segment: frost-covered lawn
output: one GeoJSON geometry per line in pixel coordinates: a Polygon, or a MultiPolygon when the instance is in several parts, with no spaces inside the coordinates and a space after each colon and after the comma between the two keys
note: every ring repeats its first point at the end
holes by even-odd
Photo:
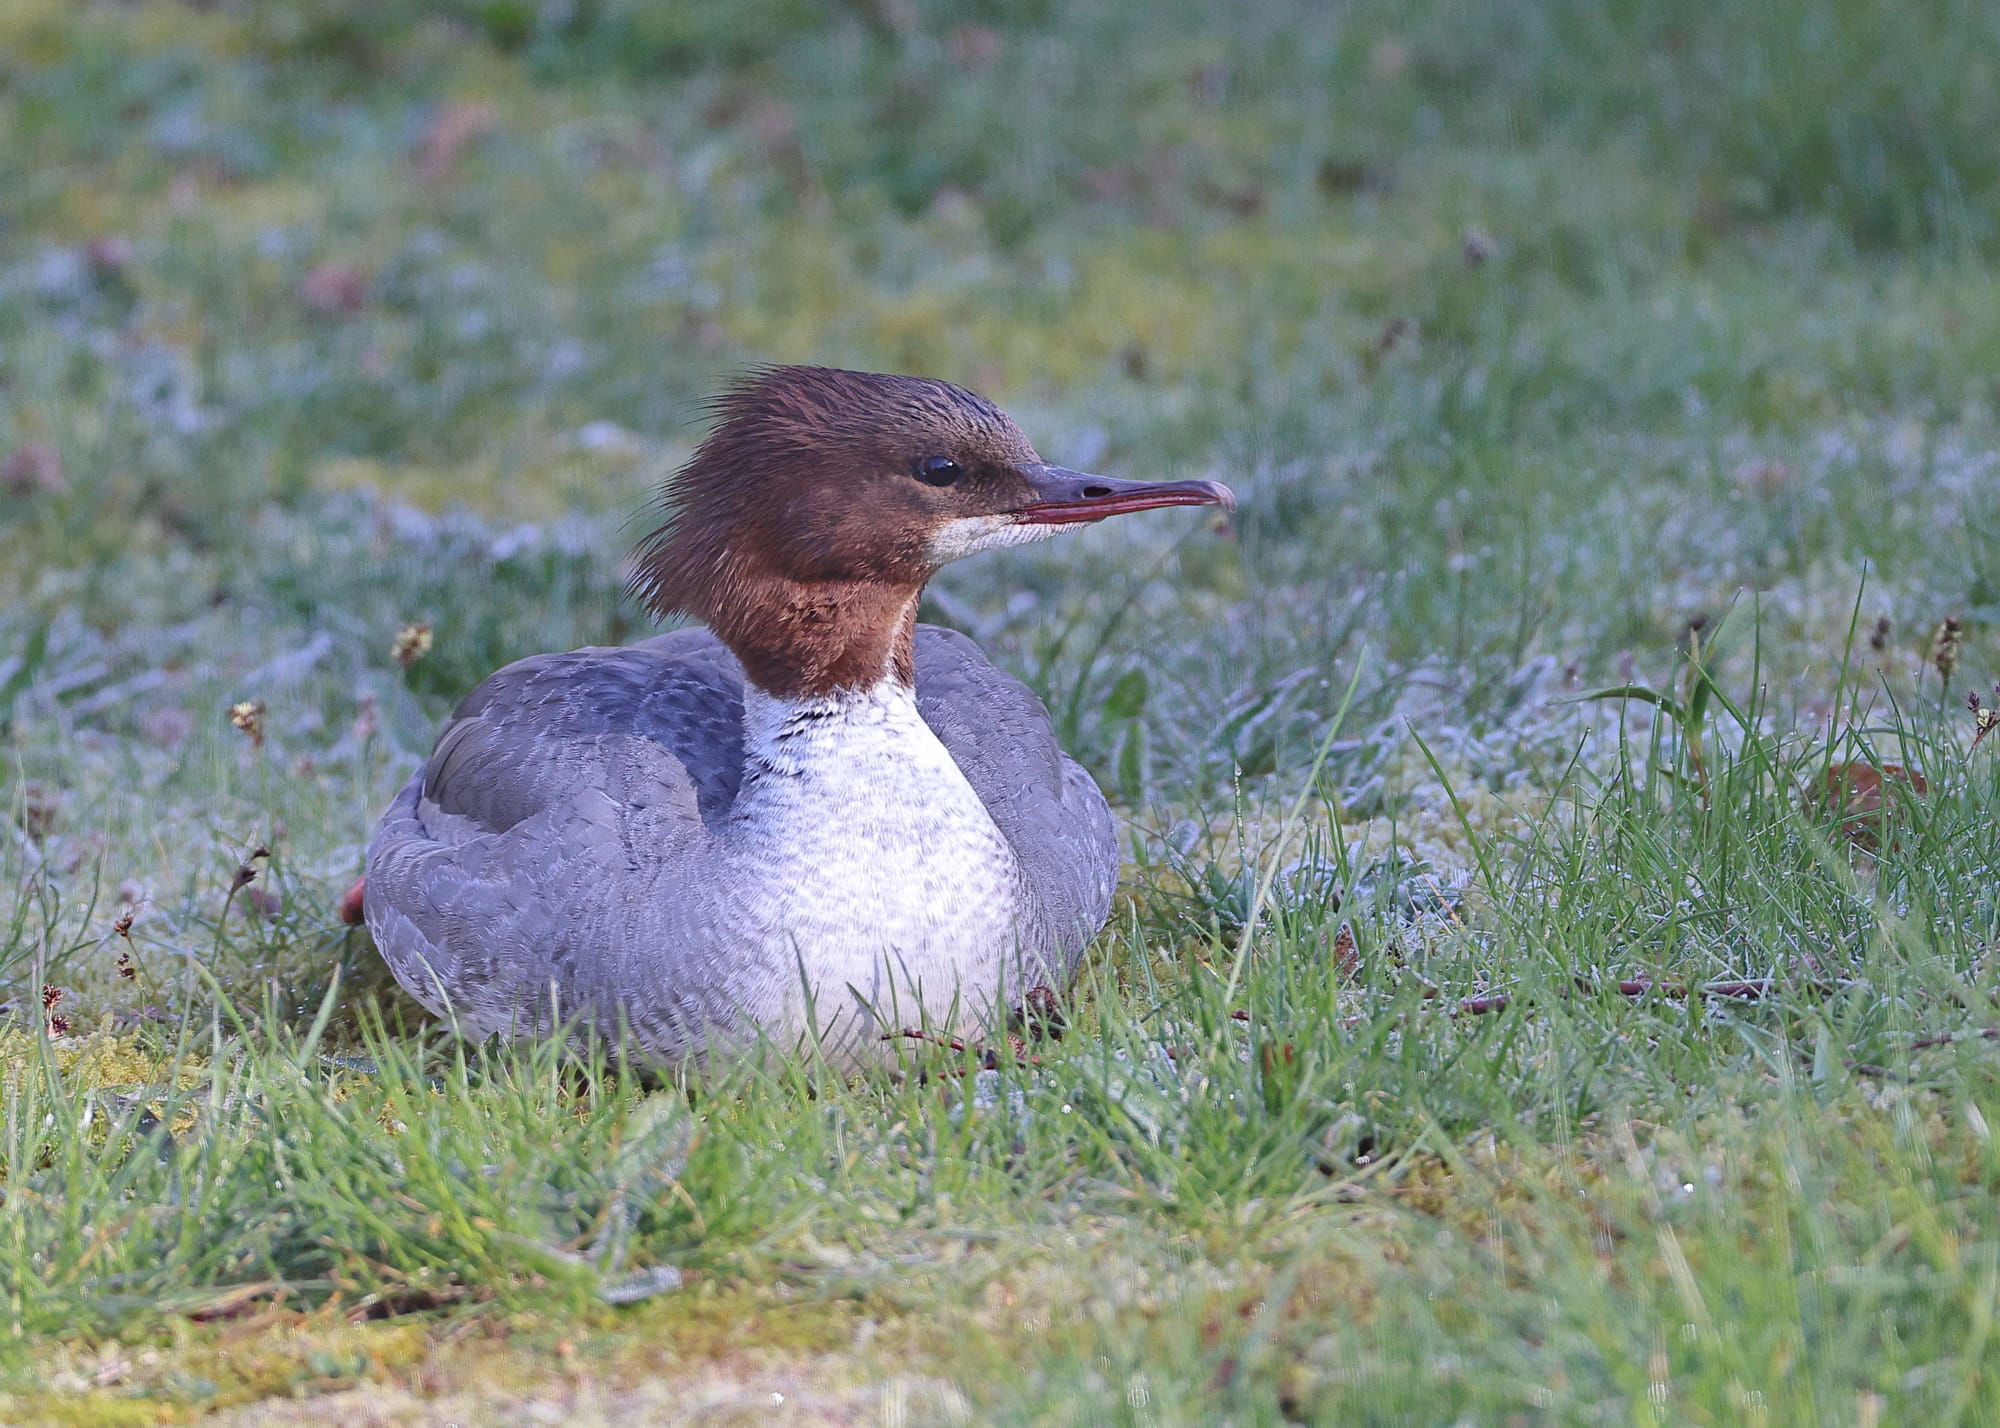
{"type": "Polygon", "coordinates": [[[639,1422],[1985,1422],[2000,1414],[2000,736],[1974,748],[2000,661],[2000,15],[1956,0],[1779,0],[1744,16],[1689,1],[1220,7],[739,4],[11,0],[0,12],[0,1189],[0,1419],[10,1421],[639,1422]],[[1149,516],[951,569],[929,605],[1037,687],[1130,826],[1127,892],[1057,1037],[967,1055],[911,1043],[906,1074],[851,1084],[778,1063],[687,1086],[642,1086],[529,1049],[467,1052],[424,1019],[333,914],[376,814],[459,694],[511,657],[640,634],[619,566],[654,485],[698,439],[701,396],[751,360],[808,360],[949,376],[1001,400],[1053,460],[1128,476],[1219,476],[1243,498],[1234,526],[1149,516]],[[416,623],[433,643],[405,669],[391,651],[416,623]]]}

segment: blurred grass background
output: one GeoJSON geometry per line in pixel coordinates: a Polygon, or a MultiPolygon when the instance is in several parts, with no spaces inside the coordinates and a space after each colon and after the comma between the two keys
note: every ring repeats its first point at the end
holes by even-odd
{"type": "Polygon", "coordinates": [[[0,1061],[10,1076],[0,1256],[13,1318],[8,1414],[85,1415],[189,1415],[297,1390],[340,1412],[502,1417],[597,1385],[633,1417],[649,1378],[746,1415],[781,1381],[806,1422],[888,1417],[897,1401],[984,1421],[1886,1421],[1990,1415],[1999,1221],[1992,1208],[1995,769],[1963,704],[2000,675],[2000,8],[1967,0],[1193,5],[611,0],[12,0],[0,13],[0,872],[0,1061]],[[948,571],[928,606],[1038,687],[1131,826],[1129,898],[1101,951],[1085,1033],[999,1074],[981,1115],[918,1081],[805,1096],[785,1075],[724,1088],[666,1211],[633,1231],[636,1256],[702,1272],[672,1305],[611,1314],[567,1255],[628,1188],[617,1154],[637,1092],[571,1098],[533,1058],[469,1073],[427,1032],[371,1041],[373,954],[329,920],[374,817],[458,695],[512,657],[639,634],[618,567],[655,484],[699,438],[701,397],[762,359],[918,371],[974,385],[1013,411],[1050,459],[1127,476],[1218,476],[1244,497],[1229,533],[1157,516],[948,571]],[[1688,631],[1754,612],[1718,680],[1755,718],[1719,743],[1710,797],[1692,798],[1685,737],[1646,709],[1559,703],[1599,685],[1687,680],[1688,631]],[[1807,783],[1835,756],[1921,767],[1928,789],[1908,831],[1855,861],[1807,783]],[[1775,977],[1786,993],[1743,1008],[1561,1001],[1579,976],[1775,977]],[[1370,888],[1358,973],[1328,961],[1327,863],[1370,888]],[[368,1049],[380,1075],[310,1080],[298,1045],[338,967],[329,1046],[368,1049]],[[1513,989],[1516,1010],[1403,1033],[1431,981],[1450,997],[1513,989]],[[1282,866],[1278,921],[1239,977],[1226,975],[1262,870],[1282,866]],[[130,1155],[184,1093],[183,1161],[130,1155]],[[390,645],[416,620],[436,646],[405,672],[390,645]],[[226,716],[239,700],[263,704],[254,744],[226,716]],[[354,1302],[424,1311],[349,1326],[354,1302]],[[502,1144],[512,1180],[466,1173],[502,1144]],[[1144,1070],[1181,1039],[1183,1080],[1144,1070]]]}

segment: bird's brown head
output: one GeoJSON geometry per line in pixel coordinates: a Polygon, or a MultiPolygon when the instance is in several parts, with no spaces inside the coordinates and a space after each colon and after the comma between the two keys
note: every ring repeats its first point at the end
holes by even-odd
{"type": "Polygon", "coordinates": [[[716,426],[664,492],[666,519],[639,550],[633,589],[656,615],[683,613],[702,619],[736,653],[751,680],[769,693],[798,697],[872,685],[890,674],[909,682],[915,613],[922,587],[941,565],[979,550],[1041,538],[1067,526],[1166,505],[1234,505],[1227,487],[1208,481],[1145,483],[1090,476],[1045,464],[1013,421],[983,397],[942,381],[810,367],[775,367],[757,371],[713,403],[716,426]]]}

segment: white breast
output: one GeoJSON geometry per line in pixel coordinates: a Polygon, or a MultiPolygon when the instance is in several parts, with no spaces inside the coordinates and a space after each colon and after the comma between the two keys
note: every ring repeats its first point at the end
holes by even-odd
{"type": "Polygon", "coordinates": [[[933,1031],[974,1032],[985,1025],[1004,982],[1012,990],[1026,894],[1013,852],[949,754],[924,722],[909,688],[890,679],[872,689],[809,700],[782,700],[745,690],[745,780],[733,809],[728,838],[732,863],[760,939],[791,971],[758,992],[757,1020],[776,1036],[804,1034],[810,1021],[830,1050],[850,1058],[874,1059],[881,1035],[928,1025],[933,1031]]]}

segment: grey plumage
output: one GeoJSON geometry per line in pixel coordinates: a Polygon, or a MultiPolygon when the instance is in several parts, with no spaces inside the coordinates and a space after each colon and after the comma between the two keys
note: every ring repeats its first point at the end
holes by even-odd
{"type": "MultiPolygon", "coordinates": [[[[761,693],[746,756],[746,692],[738,660],[706,630],[684,629],[632,647],[530,657],[496,673],[462,703],[427,761],[389,808],[368,851],[366,919],[394,974],[416,997],[475,1032],[545,1033],[558,1019],[578,1015],[613,1036],[622,1024],[645,1055],[666,1063],[757,1036],[796,1037],[801,983],[810,983],[820,1025],[856,984],[858,959],[896,958],[912,987],[857,986],[853,996],[917,993],[922,1015],[964,1031],[987,1027],[996,997],[1016,1002],[1032,981],[1065,981],[1108,915],[1119,863],[1110,812],[1090,777],[1060,750],[1040,701],[959,634],[920,625],[915,640],[915,708],[936,743],[899,723],[896,700],[850,712],[855,727],[817,743],[816,725],[851,718],[843,704],[774,702],[761,693]],[[963,780],[923,762],[940,743],[963,780]],[[886,926],[921,948],[870,946],[886,926]],[[746,807],[746,785],[764,790],[756,807],[746,807]]],[[[846,1054],[864,1060],[881,1027],[864,1015],[847,1026],[846,1054]]]]}

